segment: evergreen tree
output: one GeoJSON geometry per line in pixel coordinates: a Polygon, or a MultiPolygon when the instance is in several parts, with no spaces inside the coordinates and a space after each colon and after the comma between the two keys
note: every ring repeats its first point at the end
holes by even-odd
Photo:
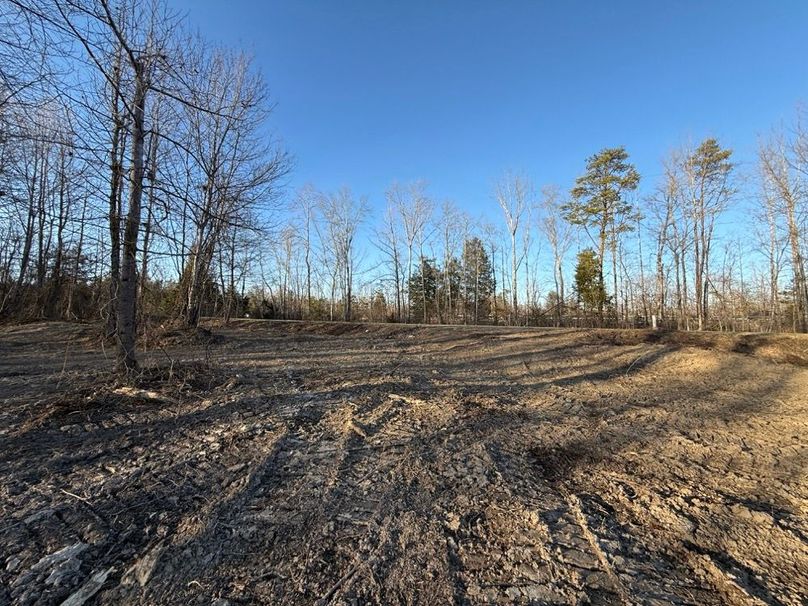
{"type": "Polygon", "coordinates": [[[439,278],[439,273],[433,260],[421,257],[419,266],[409,279],[408,288],[409,299],[411,303],[411,313],[413,318],[422,323],[429,323],[436,306],[437,286],[439,278]]]}
{"type": "Polygon", "coordinates": [[[735,165],[729,161],[733,150],[722,148],[716,139],[708,138],[686,159],[685,172],[687,179],[693,224],[693,250],[696,311],[699,329],[705,328],[708,318],[709,266],[714,230],[718,216],[728,204],[735,192],[734,185],[729,177],[735,165]]]}
{"type": "Polygon", "coordinates": [[[586,312],[601,311],[607,302],[607,298],[602,278],[601,270],[602,264],[593,249],[589,248],[578,253],[575,274],[575,289],[578,301],[583,307],[586,312]]]}
{"type": "MultiPolygon", "coordinates": [[[[628,152],[622,147],[604,149],[587,160],[586,173],[576,180],[576,185],[571,192],[572,200],[563,206],[564,218],[572,224],[584,227],[588,234],[591,227],[597,229],[597,238],[590,236],[598,245],[597,258],[599,270],[600,289],[605,292],[603,263],[607,243],[610,239],[612,253],[615,297],[617,293],[616,252],[618,235],[625,231],[630,231],[636,215],[632,206],[623,199],[624,193],[637,188],[640,177],[634,166],[628,162],[628,152]]],[[[602,317],[603,306],[599,305],[598,312],[602,317]]]]}
{"type": "Polygon", "coordinates": [[[462,290],[464,299],[465,319],[470,319],[472,323],[477,324],[488,319],[491,312],[491,301],[495,288],[492,265],[489,256],[483,243],[479,238],[475,237],[465,241],[463,247],[463,256],[462,265],[463,269],[462,284],[462,290]]]}

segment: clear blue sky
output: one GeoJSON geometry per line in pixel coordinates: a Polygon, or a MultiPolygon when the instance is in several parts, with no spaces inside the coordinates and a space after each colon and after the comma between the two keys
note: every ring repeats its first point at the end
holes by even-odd
{"type": "Polygon", "coordinates": [[[380,208],[389,182],[425,178],[435,198],[450,198],[474,214],[497,212],[491,199],[492,182],[507,169],[523,170],[539,185],[553,182],[567,189],[584,167],[585,157],[606,146],[625,145],[645,179],[642,189],[648,192],[660,171],[660,158],[674,145],[711,135],[737,150],[738,160],[752,163],[757,137],[781,121],[793,118],[798,101],[808,102],[808,0],[514,2],[344,1],[169,0],[207,39],[252,51],[277,104],[271,125],[297,159],[291,185],[309,182],[326,191],[346,184],[380,208]]]}

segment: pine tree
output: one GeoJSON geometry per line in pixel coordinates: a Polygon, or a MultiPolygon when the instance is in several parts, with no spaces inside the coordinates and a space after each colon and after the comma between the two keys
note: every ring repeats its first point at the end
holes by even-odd
{"type": "Polygon", "coordinates": [[[437,287],[439,274],[433,260],[421,257],[419,266],[409,279],[408,292],[411,308],[412,317],[422,323],[429,323],[436,306],[437,287]]]}
{"type": "Polygon", "coordinates": [[[601,270],[602,264],[594,250],[590,248],[578,252],[575,274],[575,289],[578,301],[583,307],[585,312],[601,311],[608,300],[603,283],[601,270]]]}
{"type": "MultiPolygon", "coordinates": [[[[637,188],[640,177],[634,166],[627,162],[629,153],[622,147],[604,149],[587,160],[586,173],[576,180],[576,185],[571,192],[572,200],[563,206],[564,218],[572,224],[582,226],[589,232],[589,228],[597,228],[597,239],[591,236],[598,246],[597,257],[599,268],[600,289],[605,292],[603,264],[607,241],[611,244],[614,280],[614,295],[617,295],[617,281],[616,262],[617,239],[620,233],[631,230],[636,217],[633,207],[623,199],[624,194],[637,188]]],[[[602,318],[603,306],[599,305],[598,312],[602,318]]]]}
{"type": "Polygon", "coordinates": [[[475,237],[465,241],[463,247],[463,256],[462,265],[464,269],[462,279],[462,289],[464,300],[465,318],[476,325],[489,318],[491,311],[491,299],[493,295],[495,286],[491,261],[484,245],[479,238],[475,237]]]}
{"type": "Polygon", "coordinates": [[[728,204],[735,191],[730,175],[735,165],[729,161],[733,150],[722,148],[716,139],[708,138],[686,159],[685,172],[687,176],[693,226],[693,250],[696,311],[699,329],[706,328],[709,312],[709,271],[713,234],[717,217],[728,204]]]}

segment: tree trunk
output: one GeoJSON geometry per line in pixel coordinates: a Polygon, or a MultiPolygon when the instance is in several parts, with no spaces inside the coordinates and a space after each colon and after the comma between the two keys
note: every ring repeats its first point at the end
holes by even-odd
{"type": "Polygon", "coordinates": [[[491,249],[491,256],[492,278],[492,289],[494,309],[493,310],[493,319],[494,325],[498,325],[497,298],[496,260],[495,252],[495,248],[492,244],[491,249]]]}
{"type": "Polygon", "coordinates": [[[351,320],[352,316],[352,272],[350,264],[351,262],[349,257],[346,261],[345,277],[346,283],[346,287],[344,311],[344,319],[346,322],[351,320]]]}
{"type": "Polygon", "coordinates": [[[311,272],[310,249],[310,241],[308,231],[308,224],[307,227],[307,237],[305,251],[305,258],[304,258],[306,270],[306,319],[311,319],[312,294],[311,293],[311,272]]]}
{"type": "MultiPolygon", "coordinates": [[[[612,261],[614,303],[615,321],[619,327],[620,322],[620,301],[618,295],[619,291],[618,288],[617,245],[616,236],[613,231],[610,244],[612,261]]],[[[625,307],[625,300],[624,302],[624,309],[625,307]]]]}
{"type": "Polygon", "coordinates": [[[638,215],[637,222],[637,234],[640,275],[640,296],[643,309],[643,317],[645,326],[649,324],[649,312],[648,299],[646,291],[646,284],[644,267],[645,267],[643,256],[642,243],[642,224],[638,215]]]}
{"type": "Polygon", "coordinates": [[[779,287],[778,280],[779,270],[778,266],[777,237],[777,225],[772,206],[770,200],[767,204],[767,218],[769,226],[769,301],[770,308],[769,313],[769,332],[776,332],[779,328],[779,287]]]}
{"type": "Polygon", "coordinates": [[[42,159],[42,167],[40,173],[40,180],[38,192],[38,212],[37,214],[39,222],[38,237],[38,251],[36,273],[36,284],[38,291],[41,291],[45,280],[47,269],[47,260],[50,244],[50,230],[48,230],[48,240],[45,239],[45,224],[47,215],[45,205],[48,187],[47,179],[49,170],[48,155],[48,151],[44,149],[42,159]]]}
{"type": "Polygon", "coordinates": [[[788,196],[786,211],[793,269],[795,293],[795,325],[797,330],[803,333],[808,332],[808,283],[806,279],[805,268],[800,243],[800,234],[796,219],[794,196],[788,196]]]}
{"type": "Polygon", "coordinates": [[[479,324],[479,275],[479,266],[480,256],[478,251],[475,255],[475,279],[474,302],[474,323],[475,325],[479,324]]]}
{"type": "MultiPolygon", "coordinates": [[[[609,223],[608,208],[604,208],[603,213],[603,217],[601,221],[599,235],[599,244],[598,255],[599,271],[598,282],[601,292],[605,294],[605,278],[604,273],[605,255],[607,236],[607,227],[609,223]]],[[[598,296],[598,314],[599,322],[602,326],[604,317],[604,309],[603,296],[598,296]]],[[[615,291],[614,295],[616,298],[617,294],[615,291]]]]}
{"type": "Polygon", "coordinates": [[[512,319],[511,321],[512,325],[518,325],[519,321],[518,314],[517,273],[517,263],[516,240],[516,231],[511,231],[512,257],[512,265],[511,269],[512,285],[512,294],[511,298],[512,312],[512,319]]]}
{"type": "Polygon", "coordinates": [[[157,176],[157,146],[159,141],[157,132],[153,131],[151,137],[150,146],[148,175],[150,183],[148,195],[147,216],[144,228],[143,248],[141,262],[141,269],[139,279],[139,298],[142,306],[147,284],[148,274],[148,258],[150,241],[153,219],[153,211],[155,199],[155,184],[157,176]]]}
{"type": "Polygon", "coordinates": [[[400,322],[402,317],[402,303],[400,262],[399,262],[397,249],[394,253],[394,263],[395,285],[396,307],[396,320],[400,322]]]}
{"type": "Polygon", "coordinates": [[[87,207],[87,201],[84,197],[81,219],[79,225],[79,237],[75,252],[75,258],[73,266],[71,285],[69,289],[67,307],[65,315],[68,320],[74,316],[73,311],[73,305],[75,290],[79,279],[79,275],[84,239],[85,222],[87,207]]]}
{"type": "Polygon", "coordinates": [[[132,166],[129,187],[129,206],[124,233],[123,252],[119,298],[117,330],[119,369],[128,372],[136,370],[138,366],[136,351],[137,320],[136,316],[137,298],[137,266],[136,262],[138,233],[140,228],[143,172],[144,138],[144,118],[146,98],[148,89],[143,63],[139,61],[134,64],[135,78],[135,88],[133,97],[131,134],[132,138],[132,166]]]}
{"type": "Polygon", "coordinates": [[[62,314],[56,312],[62,293],[62,264],[64,252],[64,231],[68,218],[66,185],[66,173],[65,150],[62,145],[60,157],[59,196],[59,210],[57,222],[57,241],[55,258],[51,276],[49,293],[45,311],[46,318],[58,318],[62,314]]]}
{"type": "Polygon", "coordinates": [[[120,245],[120,198],[122,174],[122,160],[123,156],[122,133],[123,128],[117,107],[117,91],[116,98],[113,102],[113,115],[114,122],[112,136],[110,158],[111,165],[110,182],[110,190],[108,199],[109,215],[110,255],[109,296],[107,315],[107,326],[106,331],[107,337],[113,337],[117,329],[117,315],[120,280],[120,264],[121,260],[120,245]]]}
{"type": "Polygon", "coordinates": [[[407,275],[406,291],[407,295],[406,297],[407,301],[406,310],[406,322],[409,323],[411,319],[411,302],[409,293],[410,287],[409,287],[412,275],[411,276],[412,258],[412,242],[408,242],[408,247],[407,275]]]}

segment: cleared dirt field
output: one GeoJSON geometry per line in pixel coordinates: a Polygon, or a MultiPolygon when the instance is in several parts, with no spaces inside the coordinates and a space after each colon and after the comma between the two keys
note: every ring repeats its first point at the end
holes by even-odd
{"type": "Polygon", "coordinates": [[[161,367],[144,374],[135,389],[117,384],[104,372],[111,364],[91,337],[92,327],[42,323],[0,330],[0,604],[59,604],[73,593],[76,603],[131,604],[755,604],[798,605],[808,603],[808,341],[795,337],[657,337],[643,333],[251,322],[214,328],[214,337],[171,335],[152,345],[148,361],[161,367]]]}

